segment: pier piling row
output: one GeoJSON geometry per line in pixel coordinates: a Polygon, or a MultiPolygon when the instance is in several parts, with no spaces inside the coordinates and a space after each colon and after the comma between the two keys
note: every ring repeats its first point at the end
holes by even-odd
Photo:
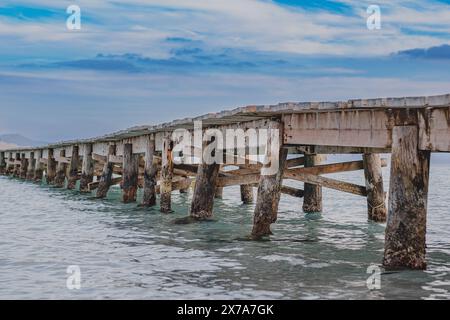
{"type": "Polygon", "coordinates": [[[257,194],[251,235],[253,240],[272,235],[271,225],[277,221],[279,200],[282,195],[303,199],[303,212],[322,212],[322,188],[328,188],[367,198],[367,219],[377,222],[387,222],[383,265],[388,268],[426,269],[425,247],[426,221],[430,158],[431,152],[450,152],[450,94],[441,96],[355,100],[345,102],[287,103],[269,106],[250,106],[192,118],[178,120],[160,125],[135,127],[97,138],[62,142],[40,147],[0,150],[0,174],[38,182],[44,181],[53,187],[75,189],[79,180],[79,192],[94,192],[97,198],[105,198],[111,185],[121,185],[122,201],[126,203],[137,202],[137,188],[143,188],[142,207],[151,207],[157,204],[157,194],[160,195],[160,212],[171,213],[171,194],[176,191],[185,192],[192,187],[193,195],[187,218],[190,221],[212,219],[214,199],[221,198],[223,189],[230,186],[240,186],[242,204],[253,204],[253,188],[257,194]],[[202,138],[200,154],[197,146],[177,151],[173,132],[183,128],[189,135],[183,139],[196,138],[195,123],[202,122],[201,133],[211,129],[216,133],[213,138],[202,138]],[[366,182],[363,186],[328,177],[323,175],[361,170],[366,182]],[[361,160],[327,164],[323,157],[329,154],[361,154],[361,160]],[[388,207],[381,169],[389,164],[380,154],[391,154],[389,196],[388,207]],[[256,150],[250,132],[267,132],[259,136],[256,149],[263,157],[251,157],[249,150],[256,150]],[[286,179],[305,183],[303,190],[284,185],[286,179]],[[233,144],[227,144],[232,139],[244,139],[244,153],[233,144]],[[235,130],[230,139],[227,130],[235,130]],[[226,143],[218,143],[226,136],[226,143]]]}

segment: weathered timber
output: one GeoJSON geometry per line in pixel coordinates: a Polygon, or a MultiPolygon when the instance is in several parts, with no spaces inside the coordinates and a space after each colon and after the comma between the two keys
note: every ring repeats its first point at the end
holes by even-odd
{"type": "MultiPolygon", "coordinates": [[[[337,163],[331,164],[319,165],[312,167],[308,167],[291,169],[285,170],[284,178],[295,179],[297,173],[306,173],[316,175],[328,174],[346,172],[362,170],[364,169],[364,163],[361,159],[361,161],[354,161],[337,163]]],[[[386,168],[387,164],[386,159],[381,159],[381,166],[386,168]]]]}
{"type": "Polygon", "coordinates": [[[254,213],[252,236],[254,240],[271,234],[270,225],[277,221],[278,206],[280,198],[280,192],[287,155],[288,150],[282,147],[282,134],[283,130],[281,122],[271,121],[269,125],[269,132],[266,147],[266,160],[262,169],[258,189],[257,201],[254,213]]]}
{"type": "Polygon", "coordinates": [[[48,184],[54,184],[56,176],[56,170],[57,164],[54,158],[54,149],[49,149],[48,152],[47,164],[46,175],[46,180],[48,184]]]}
{"type": "Polygon", "coordinates": [[[216,187],[214,194],[214,197],[217,199],[222,199],[223,197],[223,189],[225,188],[221,187],[216,187]]]}
{"type": "Polygon", "coordinates": [[[122,202],[126,203],[135,202],[136,200],[138,184],[138,177],[139,159],[139,155],[133,153],[133,145],[130,143],[125,143],[123,151],[123,172],[122,195],[122,202]]]}
{"type": "Polygon", "coordinates": [[[147,137],[147,141],[145,156],[144,186],[143,195],[142,205],[148,207],[156,205],[156,193],[155,188],[157,183],[157,179],[156,177],[158,169],[157,161],[154,156],[155,154],[155,140],[153,135],[147,137]]]}
{"type": "Polygon", "coordinates": [[[14,176],[12,177],[20,177],[20,170],[21,162],[20,153],[16,153],[14,164],[14,170],[12,175],[14,176]]]}
{"type": "Polygon", "coordinates": [[[1,151],[0,152],[0,175],[4,175],[6,172],[6,168],[7,166],[5,158],[5,152],[1,151]]]}
{"type": "Polygon", "coordinates": [[[382,166],[381,160],[379,154],[364,154],[363,157],[364,165],[365,181],[367,192],[368,215],[368,219],[377,222],[386,222],[386,215],[385,194],[383,185],[382,166]]]}
{"type": "Polygon", "coordinates": [[[65,150],[61,150],[60,153],[60,159],[64,159],[64,160],[58,162],[57,166],[56,175],[54,182],[54,186],[60,188],[64,187],[65,183],[67,168],[67,162],[65,161],[65,150]]]}
{"type": "Polygon", "coordinates": [[[284,176],[287,178],[308,183],[344,192],[362,196],[367,197],[367,192],[366,187],[354,184],[333,179],[315,175],[313,174],[301,172],[297,172],[294,174],[289,174],[284,176]]]}
{"type": "MultiPolygon", "coordinates": [[[[111,185],[113,172],[113,168],[114,164],[109,162],[105,162],[104,165],[102,174],[99,183],[96,194],[97,199],[98,198],[105,198],[109,189],[111,185]]],[[[111,144],[108,148],[108,155],[114,155],[116,152],[116,145],[111,144]]]]}
{"type": "Polygon", "coordinates": [[[26,179],[27,175],[29,162],[24,153],[21,155],[21,159],[20,162],[21,162],[20,166],[20,170],[19,177],[22,179],[26,179]]]}
{"type": "Polygon", "coordinates": [[[292,187],[286,186],[282,186],[281,189],[281,193],[289,195],[293,197],[302,198],[303,198],[304,194],[304,190],[298,189],[292,187]]]}
{"type": "Polygon", "coordinates": [[[391,162],[391,173],[387,225],[385,233],[385,247],[383,265],[388,268],[399,268],[426,269],[425,247],[427,203],[429,176],[430,151],[419,151],[418,146],[418,130],[416,126],[401,126],[393,128],[393,144],[391,162]]]}
{"type": "Polygon", "coordinates": [[[28,162],[28,167],[26,175],[26,179],[29,180],[33,180],[34,176],[35,169],[36,165],[35,153],[34,152],[30,152],[30,158],[28,162]]]}
{"type": "Polygon", "coordinates": [[[92,152],[93,148],[92,144],[87,144],[85,145],[84,146],[83,153],[82,166],[80,184],[80,192],[85,193],[90,192],[89,187],[89,183],[93,182],[94,166],[94,161],[92,158],[92,152]]]}
{"type": "MultiPolygon", "coordinates": [[[[312,184],[305,182],[304,185],[303,212],[307,213],[322,212],[322,190],[321,186],[312,184]]],[[[305,168],[318,166],[321,162],[321,155],[311,155],[305,154],[305,168]]]]}
{"type": "Polygon", "coordinates": [[[243,204],[252,204],[253,202],[253,186],[250,184],[246,184],[244,185],[240,185],[240,188],[241,200],[243,204]]]}
{"type": "Polygon", "coordinates": [[[44,164],[42,160],[43,154],[43,150],[37,150],[35,154],[36,158],[35,171],[34,170],[33,180],[36,182],[41,182],[43,177],[44,168],[44,164]]]}
{"type": "Polygon", "coordinates": [[[202,163],[198,166],[198,170],[190,212],[190,217],[196,220],[206,220],[212,218],[213,214],[214,196],[215,196],[217,180],[220,168],[220,164],[216,163],[213,159],[217,144],[215,139],[209,143],[208,147],[211,148],[211,154],[207,153],[210,151],[205,150],[202,159],[202,163]],[[210,145],[214,145],[212,149],[210,145]]]}
{"type": "MultiPolygon", "coordinates": [[[[90,192],[95,190],[98,189],[101,182],[101,177],[99,181],[92,182],[88,184],[88,191],[90,192]]],[[[122,177],[115,177],[117,178],[112,178],[110,182],[109,186],[117,185],[122,183],[122,177]]]]}
{"type": "Polygon", "coordinates": [[[173,167],[173,155],[172,151],[173,147],[173,142],[170,137],[170,134],[167,134],[163,141],[162,150],[162,167],[161,171],[160,194],[160,211],[164,213],[171,213],[171,195],[172,189],[173,167]]]}
{"type": "Polygon", "coordinates": [[[75,189],[76,187],[76,183],[79,178],[78,170],[80,161],[79,154],[79,146],[73,146],[72,149],[72,153],[70,161],[70,165],[69,170],[67,188],[70,189],[75,189]]]}

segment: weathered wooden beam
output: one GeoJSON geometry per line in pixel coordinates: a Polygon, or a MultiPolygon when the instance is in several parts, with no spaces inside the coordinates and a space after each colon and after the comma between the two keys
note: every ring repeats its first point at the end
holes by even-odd
{"type": "MultiPolygon", "coordinates": [[[[322,212],[322,187],[319,185],[312,184],[305,182],[304,185],[303,212],[308,213],[322,212]]],[[[321,164],[322,156],[320,155],[313,155],[305,154],[305,168],[315,167],[321,164]]]]}
{"type": "Polygon", "coordinates": [[[240,185],[240,188],[241,200],[243,204],[252,204],[254,200],[253,199],[253,188],[252,184],[243,184],[245,185],[240,185]]]}
{"type": "MultiPolygon", "coordinates": [[[[99,188],[99,186],[101,182],[101,177],[99,181],[91,182],[88,184],[88,188],[89,192],[93,191],[99,188]]],[[[117,178],[112,178],[110,182],[110,186],[116,185],[122,183],[122,177],[115,177],[117,178]]]]}
{"type": "Polygon", "coordinates": [[[39,150],[35,152],[36,161],[34,174],[33,176],[33,180],[36,182],[41,182],[43,177],[44,168],[44,164],[42,160],[43,154],[43,150],[39,150]]]}
{"type": "Polygon", "coordinates": [[[286,186],[282,186],[281,189],[281,193],[284,194],[289,195],[293,197],[302,198],[304,195],[304,190],[298,189],[292,187],[286,186]]]}
{"type": "Polygon", "coordinates": [[[56,156],[55,159],[58,163],[70,164],[71,163],[71,159],[65,156],[58,155],[60,156],[56,156]]]}
{"type": "Polygon", "coordinates": [[[59,156],[56,160],[58,164],[57,165],[56,175],[54,183],[55,187],[62,188],[64,187],[65,183],[67,168],[67,162],[65,156],[65,149],[61,150],[59,156]],[[61,161],[58,160],[61,159],[61,161]]]}
{"type": "Polygon", "coordinates": [[[14,166],[13,177],[20,177],[20,168],[21,164],[20,153],[16,153],[15,157],[14,166]]]}
{"type": "Polygon", "coordinates": [[[293,175],[286,175],[285,178],[293,179],[299,181],[305,182],[311,184],[320,186],[336,190],[366,197],[367,193],[366,187],[354,184],[333,179],[315,175],[308,173],[298,172],[293,175]]]}
{"type": "Polygon", "coordinates": [[[450,152],[450,111],[450,107],[448,106],[444,108],[429,108],[418,110],[419,118],[419,150],[426,150],[436,152],[450,152]]]}
{"type": "Polygon", "coordinates": [[[155,158],[155,154],[156,148],[154,134],[146,138],[145,168],[144,175],[144,182],[142,206],[150,207],[156,205],[156,190],[155,190],[157,182],[158,161],[155,158]]]}
{"type": "MultiPolygon", "coordinates": [[[[114,164],[112,163],[107,162],[107,157],[104,157],[105,160],[103,169],[102,173],[97,190],[96,195],[97,198],[105,198],[109,189],[111,185],[112,181],[113,170],[114,164]]],[[[108,148],[108,155],[115,155],[116,151],[116,145],[111,144],[108,148]]],[[[94,160],[95,159],[94,152],[92,155],[94,160]]]]}
{"type": "Polygon", "coordinates": [[[391,173],[389,194],[388,219],[385,234],[385,247],[383,265],[388,268],[426,269],[426,223],[430,157],[430,151],[420,151],[418,141],[418,128],[414,126],[399,126],[393,128],[393,144],[391,160],[391,173]]]}
{"type": "Polygon", "coordinates": [[[54,184],[56,176],[57,164],[55,160],[54,159],[54,149],[49,149],[48,152],[47,163],[46,176],[46,180],[48,184],[54,184]]]}
{"type": "Polygon", "coordinates": [[[6,174],[9,175],[13,175],[15,169],[14,164],[13,152],[12,154],[10,151],[9,156],[9,157],[7,161],[6,174]]]}
{"type": "Polygon", "coordinates": [[[102,164],[106,163],[108,159],[108,156],[105,156],[94,153],[92,153],[92,158],[93,160],[98,162],[102,164]]]}
{"type": "MultiPolygon", "coordinates": [[[[335,163],[333,164],[317,165],[313,167],[309,167],[290,169],[285,171],[284,177],[291,179],[296,179],[296,173],[306,173],[316,175],[328,174],[346,172],[362,170],[364,169],[364,161],[351,161],[349,162],[335,163]]],[[[381,166],[386,168],[387,164],[386,159],[381,159],[381,166]]]]}
{"type": "Polygon", "coordinates": [[[123,167],[122,198],[122,202],[126,203],[135,202],[136,200],[138,184],[138,180],[139,170],[138,172],[139,164],[139,155],[133,153],[133,144],[129,143],[125,143],[123,147],[123,167]]]}
{"type": "Polygon", "coordinates": [[[35,169],[36,167],[36,163],[35,154],[34,152],[30,152],[30,158],[28,162],[28,169],[26,175],[26,179],[29,180],[33,180],[34,176],[35,169]]]}
{"type": "Polygon", "coordinates": [[[20,163],[21,161],[20,168],[19,177],[22,179],[26,179],[28,168],[29,163],[27,157],[26,159],[24,152],[21,156],[21,158],[20,163]]]}
{"type": "Polygon", "coordinates": [[[81,174],[80,185],[80,192],[85,193],[86,193],[90,192],[89,187],[89,183],[93,182],[94,166],[95,162],[92,158],[93,145],[91,144],[85,144],[83,148],[82,170],[81,174]]]}
{"type": "Polygon", "coordinates": [[[109,155],[108,157],[108,161],[115,164],[123,164],[124,159],[123,158],[125,157],[121,156],[113,155],[109,155]]]}
{"type": "Polygon", "coordinates": [[[230,175],[219,177],[218,178],[216,183],[216,187],[226,187],[236,185],[241,185],[254,184],[259,182],[260,178],[260,174],[258,173],[253,173],[255,174],[237,175],[230,175]]]}
{"type": "Polygon", "coordinates": [[[271,234],[270,225],[277,220],[278,207],[283,176],[288,150],[282,147],[283,129],[282,124],[272,120],[269,125],[269,132],[266,147],[266,160],[261,172],[258,190],[257,201],[254,213],[252,236],[255,240],[271,234]],[[276,172],[272,172],[276,169],[276,172]]]}
{"type": "Polygon", "coordinates": [[[383,184],[382,169],[382,165],[380,157],[378,154],[364,154],[363,157],[365,178],[365,182],[367,191],[368,219],[377,222],[386,222],[386,213],[385,196],[383,184]]]}
{"type": "Polygon", "coordinates": [[[171,195],[172,189],[173,167],[173,152],[172,154],[173,146],[173,142],[171,139],[170,134],[168,134],[163,138],[162,153],[162,167],[161,171],[160,194],[160,211],[164,213],[171,213],[171,195]]]}
{"type": "Polygon", "coordinates": [[[225,188],[221,187],[216,187],[214,194],[214,198],[218,199],[222,199],[223,197],[223,189],[225,188]]]}
{"type": "Polygon", "coordinates": [[[214,137],[208,144],[204,142],[205,148],[201,161],[202,161],[198,167],[198,171],[190,211],[190,217],[196,220],[207,220],[212,218],[213,214],[213,209],[217,180],[220,168],[221,165],[215,162],[213,158],[217,144],[214,137]],[[208,149],[211,148],[211,154],[208,154],[208,149]]]}
{"type": "Polygon", "coordinates": [[[300,153],[321,154],[354,154],[375,153],[381,154],[384,153],[391,153],[391,147],[383,148],[357,147],[335,146],[313,146],[307,145],[309,146],[295,146],[291,148],[293,153],[296,152],[300,153]]]}
{"type": "Polygon", "coordinates": [[[78,169],[80,161],[79,154],[79,147],[78,145],[74,145],[73,147],[72,145],[72,154],[71,156],[69,169],[68,178],[67,188],[70,189],[75,189],[76,187],[76,183],[79,178],[78,169]]]}
{"type": "Polygon", "coordinates": [[[0,175],[4,175],[6,171],[7,164],[6,163],[5,156],[5,152],[1,151],[0,152],[0,175]]]}

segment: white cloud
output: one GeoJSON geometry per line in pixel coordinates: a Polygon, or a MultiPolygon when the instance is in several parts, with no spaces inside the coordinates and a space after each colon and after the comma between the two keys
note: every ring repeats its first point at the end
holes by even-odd
{"type": "MultiPolygon", "coordinates": [[[[448,6],[428,0],[426,7],[422,1],[376,1],[382,7],[382,29],[378,31],[369,31],[366,27],[366,9],[368,1],[341,0],[355,9],[356,15],[348,16],[322,11],[310,11],[290,8],[278,5],[270,1],[254,0],[130,0],[117,7],[114,1],[100,0],[79,0],[82,13],[99,21],[99,24],[85,23],[82,32],[74,34],[64,29],[65,21],[48,23],[36,22],[13,22],[4,18],[0,20],[0,37],[12,46],[21,42],[32,43],[42,42],[51,43],[56,46],[77,46],[82,50],[102,52],[136,52],[151,56],[166,56],[170,48],[164,42],[165,37],[190,36],[203,41],[210,47],[220,47],[243,48],[254,50],[311,54],[356,55],[380,55],[419,46],[426,47],[442,44],[446,39],[425,35],[405,34],[401,28],[422,28],[422,30],[432,30],[435,26],[441,30],[450,30],[450,13],[448,6]]],[[[21,2],[38,6],[45,6],[64,11],[64,3],[47,0],[29,0],[21,2]]]]}

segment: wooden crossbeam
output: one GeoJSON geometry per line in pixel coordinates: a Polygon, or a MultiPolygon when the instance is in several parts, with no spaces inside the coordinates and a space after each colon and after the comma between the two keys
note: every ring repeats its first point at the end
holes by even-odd
{"type": "Polygon", "coordinates": [[[328,188],[361,196],[367,196],[367,192],[366,187],[354,184],[333,179],[307,173],[296,173],[295,178],[290,178],[299,181],[328,188]]]}
{"type": "Polygon", "coordinates": [[[71,158],[67,157],[63,157],[59,156],[60,157],[56,157],[54,158],[56,162],[61,163],[70,164],[71,162],[71,158]]]}
{"type": "Polygon", "coordinates": [[[100,155],[95,153],[92,153],[92,159],[98,162],[103,163],[107,162],[107,156],[100,155]]]}
{"type": "MultiPolygon", "coordinates": [[[[329,174],[343,172],[356,171],[364,169],[364,165],[363,161],[352,161],[350,162],[346,162],[330,164],[320,165],[312,167],[292,169],[285,170],[284,176],[285,178],[296,179],[296,173],[307,173],[315,175],[329,174]]],[[[386,159],[382,159],[381,162],[382,167],[386,167],[387,163],[386,159]]]]}

